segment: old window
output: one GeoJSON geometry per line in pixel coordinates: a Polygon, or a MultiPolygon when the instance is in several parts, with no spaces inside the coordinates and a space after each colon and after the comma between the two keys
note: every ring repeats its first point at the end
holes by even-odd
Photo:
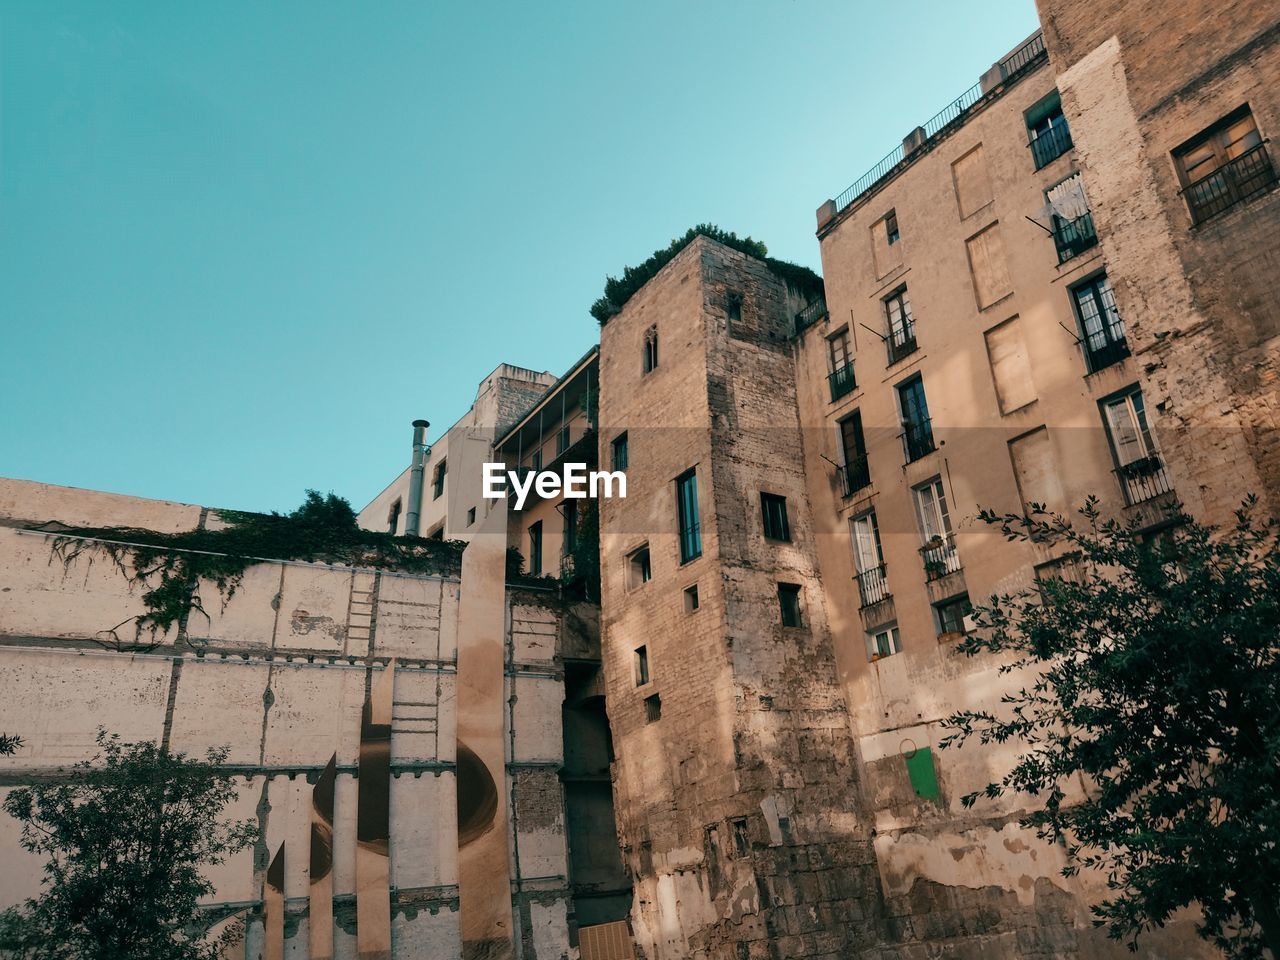
{"type": "Polygon", "coordinates": [[[651,556],[649,548],[646,544],[628,555],[627,573],[628,577],[628,587],[633,589],[652,580],[651,556]]]}
{"type": "Polygon", "coordinates": [[[850,520],[851,536],[862,608],[882,602],[890,596],[875,511],[869,511],[850,520]]]}
{"type": "Polygon", "coordinates": [[[627,469],[629,461],[628,436],[627,432],[623,432],[616,437],[612,442],[612,466],[615,471],[623,471],[627,469]]]}
{"type": "Polygon", "coordinates": [[[1139,387],[1135,386],[1101,403],[1102,414],[1117,467],[1116,471],[1127,503],[1132,505],[1169,492],[1171,488],[1147,421],[1143,396],[1139,387]]]}
{"type": "Polygon", "coordinates": [[[740,327],[742,319],[742,298],[740,294],[734,293],[730,293],[727,298],[726,307],[726,311],[728,323],[731,330],[735,327],[740,327]]]}
{"type": "Polygon", "coordinates": [[[993,193],[983,147],[979,144],[952,164],[952,172],[960,218],[965,219],[989,204],[993,198],[993,193]]]}
{"type": "Polygon", "coordinates": [[[1053,513],[1061,514],[1066,512],[1068,505],[1053,441],[1046,426],[1042,426],[1009,441],[1008,445],[1016,483],[1025,514],[1030,516],[1037,505],[1053,513]]]}
{"type": "Polygon", "coordinates": [[[439,464],[435,467],[433,478],[433,500],[439,498],[443,493],[447,469],[447,460],[441,460],[439,464]]]}
{"type": "Polygon", "coordinates": [[[1052,224],[1052,234],[1059,264],[1063,263],[1098,244],[1098,237],[1085,193],[1081,174],[1077,172],[1054,186],[1045,192],[1046,208],[1052,224]]]}
{"type": "Polygon", "coordinates": [[[635,684],[637,687],[642,686],[650,682],[649,661],[647,649],[647,645],[642,645],[634,650],[634,664],[635,684]]]}
{"type": "Polygon", "coordinates": [[[1012,285],[998,222],[992,223],[977,234],[967,240],[966,245],[977,305],[980,310],[989,307],[1012,293],[1012,285]]]}
{"type": "Polygon", "coordinates": [[[839,468],[844,496],[849,498],[854,493],[870,484],[869,465],[860,411],[855,410],[848,416],[840,420],[838,424],[842,463],[839,468]]]}
{"type": "Polygon", "coordinates": [[[888,245],[892,245],[898,242],[900,238],[900,234],[896,210],[890,210],[885,219],[885,224],[886,238],[888,245]]]}
{"type": "Polygon", "coordinates": [[[902,437],[906,461],[910,462],[920,459],[935,449],[930,418],[921,375],[917,374],[896,387],[900,417],[903,428],[902,437]]]}
{"type": "Polygon", "coordinates": [[[951,529],[947,502],[941,478],[937,477],[913,489],[915,504],[922,540],[921,554],[927,581],[939,579],[960,569],[960,564],[951,529]]]}
{"type": "Polygon", "coordinates": [[[1194,223],[1200,223],[1266,190],[1276,182],[1276,173],[1249,107],[1244,105],[1173,151],[1183,191],[1194,223]]]}
{"type": "Polygon", "coordinates": [[[543,532],[542,521],[538,521],[530,525],[528,532],[529,544],[529,571],[531,575],[539,577],[542,573],[543,532]]]}
{"type": "Polygon", "coordinates": [[[787,512],[786,500],[784,496],[761,492],[761,503],[763,516],[764,536],[768,539],[783,541],[790,541],[790,535],[787,512]]]}
{"type": "Polygon", "coordinates": [[[883,300],[888,330],[886,344],[888,352],[888,364],[891,365],[916,351],[917,345],[914,329],[914,321],[905,284],[896,290],[883,300]]]}
{"type": "Polygon", "coordinates": [[[801,588],[798,584],[778,583],[778,597],[780,609],[781,622],[784,627],[799,627],[803,626],[801,610],[801,588]]]}
{"type": "Polygon", "coordinates": [[[828,379],[832,403],[852,392],[856,387],[853,364],[850,354],[849,332],[847,326],[828,338],[829,374],[828,379]]]}
{"type": "Polygon", "coordinates": [[[968,618],[972,608],[968,593],[964,593],[934,605],[935,618],[939,636],[945,636],[949,634],[962,634],[968,632],[969,628],[968,618]]]}
{"type": "Polygon", "coordinates": [[[696,470],[691,469],[676,479],[677,516],[680,550],[680,563],[686,563],[701,556],[702,550],[699,513],[696,470]]]}
{"type": "Polygon", "coordinates": [[[1035,167],[1038,171],[1072,147],[1072,141],[1068,125],[1063,114],[1059,93],[1055,92],[1027,112],[1026,118],[1030,147],[1035,167]]]}
{"type": "Polygon", "coordinates": [[[563,526],[562,555],[567,556],[571,554],[576,544],[578,516],[578,504],[576,500],[566,499],[559,505],[563,516],[563,526]]]}
{"type": "Polygon", "coordinates": [[[658,367],[658,334],[656,324],[645,331],[643,346],[642,373],[646,375],[658,367]]]}
{"type": "Polygon", "coordinates": [[[468,527],[474,525],[476,518],[477,510],[474,506],[468,509],[467,514],[466,524],[468,527]]]}
{"type": "Polygon", "coordinates": [[[1083,338],[1082,342],[1088,372],[1092,373],[1117,363],[1130,355],[1124,325],[1117,308],[1113,291],[1107,275],[1103,274],[1071,288],[1071,296],[1083,338]]]}
{"type": "Polygon", "coordinates": [[[444,525],[443,522],[427,534],[427,539],[442,541],[444,540],[444,525]]]}
{"type": "Polygon", "coordinates": [[[895,624],[890,624],[876,630],[867,635],[869,659],[874,660],[883,658],[901,651],[899,627],[895,624]]]}
{"type": "Polygon", "coordinates": [[[398,498],[391,506],[388,515],[387,523],[388,525],[388,533],[395,535],[398,530],[399,522],[402,511],[402,501],[398,498]]]}
{"type": "Polygon", "coordinates": [[[685,614],[692,613],[698,610],[700,605],[698,586],[696,583],[686,587],[683,591],[683,604],[685,614]]]}
{"type": "Polygon", "coordinates": [[[654,694],[644,699],[644,703],[646,718],[646,723],[652,723],[658,721],[661,717],[661,700],[659,694],[654,694]]]}

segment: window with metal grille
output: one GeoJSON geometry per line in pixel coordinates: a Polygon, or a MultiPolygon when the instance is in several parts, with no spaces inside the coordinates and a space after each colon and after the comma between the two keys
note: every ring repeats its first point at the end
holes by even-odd
{"type": "Polygon", "coordinates": [[[656,325],[649,327],[644,336],[642,368],[642,374],[647,374],[658,367],[658,334],[656,325]]]}
{"type": "Polygon", "coordinates": [[[912,462],[925,456],[935,449],[927,403],[921,376],[917,375],[897,386],[899,410],[903,427],[902,439],[907,462],[912,462]]]}
{"type": "Polygon", "coordinates": [[[1102,402],[1101,408],[1116,465],[1116,473],[1128,504],[1133,505],[1169,492],[1172,488],[1146,418],[1144,398],[1139,387],[1135,386],[1102,402]]]}
{"type": "Polygon", "coordinates": [[[841,451],[843,462],[839,468],[844,496],[849,498],[854,493],[870,484],[869,465],[860,411],[855,411],[838,422],[841,451]]]}
{"type": "Polygon", "coordinates": [[[1070,289],[1083,338],[1082,342],[1088,371],[1092,373],[1118,363],[1130,355],[1124,325],[1116,305],[1113,291],[1107,276],[1103,274],[1070,289]]]}
{"type": "Polygon", "coordinates": [[[1268,189],[1276,183],[1277,175],[1249,106],[1244,105],[1173,151],[1184,195],[1194,223],[1200,223],[1268,189]]]}
{"type": "Polygon", "coordinates": [[[654,694],[644,699],[644,703],[646,718],[646,723],[652,723],[658,721],[661,716],[661,700],[659,694],[654,694]]]}
{"type": "Polygon", "coordinates": [[[855,566],[862,607],[868,607],[888,599],[890,595],[875,511],[869,511],[850,520],[851,537],[854,551],[855,566]]]}
{"type": "Polygon", "coordinates": [[[769,539],[781,541],[790,541],[790,535],[787,512],[786,500],[784,496],[761,492],[761,503],[763,516],[764,536],[769,539]]]}
{"type": "Polygon", "coordinates": [[[853,362],[850,353],[849,329],[845,328],[828,338],[828,346],[830,370],[828,379],[832,403],[852,392],[856,387],[853,362]]]}
{"type": "Polygon", "coordinates": [[[681,564],[686,563],[702,555],[698,501],[696,470],[691,469],[676,479],[677,516],[681,564]]]}
{"type": "Polygon", "coordinates": [[[778,583],[778,598],[782,625],[786,627],[803,627],[801,604],[801,588],[798,584],[778,583]]]}
{"type": "Polygon", "coordinates": [[[1059,95],[1056,91],[1052,95],[1030,110],[1026,116],[1030,147],[1035,168],[1039,170],[1070,149],[1073,143],[1068,125],[1063,114],[1059,95]]]}
{"type": "Polygon", "coordinates": [[[542,520],[530,525],[528,532],[529,542],[529,570],[531,575],[539,577],[542,573],[543,559],[542,555],[543,541],[543,533],[542,520]]]}
{"type": "Polygon", "coordinates": [[[628,434],[624,431],[612,441],[612,466],[614,470],[626,470],[629,462],[629,457],[628,434]]]}
{"type": "Polygon", "coordinates": [[[888,363],[891,365],[916,351],[917,345],[914,329],[914,322],[906,286],[902,286],[883,300],[888,329],[886,344],[888,352],[888,363]]]}

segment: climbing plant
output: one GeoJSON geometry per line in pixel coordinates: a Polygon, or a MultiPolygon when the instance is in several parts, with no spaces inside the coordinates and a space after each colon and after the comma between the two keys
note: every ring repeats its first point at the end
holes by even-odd
{"type": "Polygon", "coordinates": [[[733,249],[764,261],[772,272],[798,289],[808,292],[822,292],[823,280],[807,267],[769,257],[766,245],[749,237],[741,238],[712,224],[703,224],[692,227],[682,236],[675,239],[665,248],[656,251],[640,265],[625,268],[620,278],[607,277],[603,296],[596,300],[589,311],[602,327],[622,309],[631,297],[698,236],[705,236],[733,249]]]}
{"type": "Polygon", "coordinates": [[[53,539],[53,551],[66,566],[87,555],[104,554],[131,583],[141,589],[145,612],[104,631],[99,640],[118,649],[145,649],[155,646],[164,632],[184,626],[192,614],[206,615],[204,591],[211,587],[226,604],[235,593],[250,565],[268,560],[292,560],[427,573],[445,573],[456,569],[464,544],[385,534],[360,528],[350,503],[339,496],[309,490],[301,506],[287,514],[260,514],[225,511],[217,514],[216,522],[198,529],[171,534],[128,527],[62,528],[53,539]]]}

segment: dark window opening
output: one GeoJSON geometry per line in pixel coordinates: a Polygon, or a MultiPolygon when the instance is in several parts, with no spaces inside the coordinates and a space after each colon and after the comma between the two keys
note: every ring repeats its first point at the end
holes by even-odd
{"type": "Polygon", "coordinates": [[[529,558],[529,570],[531,575],[538,576],[542,575],[543,556],[542,558],[543,536],[542,520],[531,525],[528,532],[530,553],[529,558]]]}
{"type": "Polygon", "coordinates": [[[628,557],[628,588],[634,588],[650,581],[652,577],[651,557],[649,548],[647,544],[631,553],[628,557]]]}
{"type": "Polygon", "coordinates": [[[886,215],[885,222],[886,236],[887,242],[890,246],[896,244],[900,238],[900,234],[896,210],[892,210],[886,215]]]}
{"type": "Polygon", "coordinates": [[[676,479],[676,486],[679,542],[681,563],[686,563],[702,555],[696,471],[691,469],[676,479]]]}
{"type": "Polygon", "coordinates": [[[684,609],[686,613],[693,613],[699,609],[699,596],[697,583],[684,589],[683,594],[684,609]]]}
{"type": "Polygon", "coordinates": [[[918,347],[914,329],[914,321],[906,288],[902,286],[883,300],[888,328],[888,336],[886,343],[888,354],[888,364],[892,365],[916,351],[918,347]]]}
{"type": "Polygon", "coordinates": [[[828,379],[832,403],[852,392],[856,387],[854,367],[849,348],[849,334],[846,328],[828,338],[830,369],[828,379]]]}
{"type": "Polygon", "coordinates": [[[643,645],[635,649],[634,659],[635,671],[635,683],[637,687],[642,686],[650,682],[649,661],[647,649],[647,645],[643,645]]]}
{"type": "Polygon", "coordinates": [[[468,527],[473,525],[475,523],[477,510],[473,507],[468,509],[466,523],[468,527]]]}
{"type": "Polygon", "coordinates": [[[972,609],[969,596],[965,593],[934,605],[939,635],[968,633],[968,626],[966,621],[972,609]]]}
{"type": "Polygon", "coordinates": [[[1068,125],[1063,114],[1059,94],[1055,94],[1027,113],[1027,123],[1030,147],[1035,168],[1039,170],[1070,149],[1073,143],[1068,125]]]}
{"type": "Polygon", "coordinates": [[[447,469],[447,461],[443,460],[436,466],[433,477],[433,500],[439,498],[443,493],[447,469]]]}
{"type": "Polygon", "coordinates": [[[742,320],[742,299],[740,295],[736,294],[730,294],[727,300],[726,310],[728,322],[731,328],[736,325],[740,325],[742,320]]]}
{"type": "Polygon", "coordinates": [[[778,596],[782,625],[786,627],[803,627],[801,611],[801,586],[794,584],[778,583],[778,596]]]}
{"type": "Polygon", "coordinates": [[[648,374],[658,366],[658,336],[656,324],[647,330],[644,336],[642,370],[642,374],[648,374]]]}
{"type": "Polygon", "coordinates": [[[869,465],[860,412],[855,410],[851,415],[838,422],[843,463],[838,469],[841,478],[843,496],[847,497],[870,484],[869,465]]]}
{"type": "Polygon", "coordinates": [[[922,379],[918,374],[897,387],[899,406],[903,429],[901,436],[907,462],[912,462],[921,458],[932,452],[935,448],[931,425],[922,379]]]}
{"type": "Polygon", "coordinates": [[[395,535],[398,530],[399,522],[402,511],[402,501],[398,499],[392,504],[389,512],[387,521],[388,525],[388,533],[395,535]]]}
{"type": "Polygon", "coordinates": [[[627,469],[629,462],[629,455],[628,434],[625,431],[612,441],[612,466],[614,470],[623,471],[627,469]]]}
{"type": "Polygon", "coordinates": [[[576,545],[578,513],[576,500],[565,499],[560,506],[564,521],[563,528],[562,555],[567,556],[571,554],[576,545]]]}
{"type": "Polygon", "coordinates": [[[763,517],[764,535],[767,539],[782,541],[791,541],[787,512],[786,498],[782,496],[768,493],[761,493],[761,501],[763,517]]]}
{"type": "Polygon", "coordinates": [[[646,718],[646,723],[652,723],[658,721],[661,717],[661,699],[657,693],[645,698],[644,702],[646,718]]]}
{"type": "Polygon", "coordinates": [[[744,817],[731,820],[731,826],[735,856],[742,857],[750,854],[750,841],[747,821],[744,817]]]}

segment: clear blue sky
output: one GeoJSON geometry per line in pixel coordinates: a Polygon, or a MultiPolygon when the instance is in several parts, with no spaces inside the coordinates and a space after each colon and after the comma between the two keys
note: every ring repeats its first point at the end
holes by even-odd
{"type": "Polygon", "coordinates": [[[190,3],[0,0],[0,357],[0,475],[241,509],[290,509],[308,487],[339,492],[360,508],[407,463],[411,419],[430,418],[433,437],[465,411],[481,378],[501,361],[560,373],[599,337],[587,310],[605,280],[701,220],[765,241],[773,255],[820,268],[813,213],[1037,26],[1033,1],[864,3],[853,0],[588,0],[577,2],[190,3]]]}

